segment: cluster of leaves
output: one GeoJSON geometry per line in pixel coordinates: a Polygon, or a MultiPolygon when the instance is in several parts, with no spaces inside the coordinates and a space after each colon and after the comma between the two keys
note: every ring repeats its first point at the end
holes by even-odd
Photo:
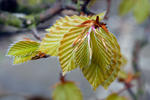
{"type": "Polygon", "coordinates": [[[119,14],[123,16],[124,15],[128,13],[128,12],[132,10],[133,12],[133,14],[136,19],[138,23],[140,23],[147,19],[149,17],[150,13],[150,4],[149,0],[123,0],[120,5],[119,10],[119,14]]]}
{"type": "Polygon", "coordinates": [[[56,21],[56,22],[53,26],[46,30],[49,32],[46,35],[43,39],[41,43],[40,43],[33,41],[21,41],[13,45],[9,50],[8,55],[13,56],[14,58],[14,64],[21,63],[26,61],[45,57],[45,55],[58,56],[59,58],[60,64],[64,75],[68,72],[74,70],[74,69],[79,67],[85,77],[93,87],[94,91],[99,85],[101,85],[105,88],[107,88],[116,78],[120,69],[120,67],[123,63],[124,59],[120,51],[120,48],[118,43],[114,35],[108,31],[105,24],[99,22],[103,19],[105,13],[102,13],[94,16],[76,16],[76,15],[69,17],[67,16],[56,21]]]}

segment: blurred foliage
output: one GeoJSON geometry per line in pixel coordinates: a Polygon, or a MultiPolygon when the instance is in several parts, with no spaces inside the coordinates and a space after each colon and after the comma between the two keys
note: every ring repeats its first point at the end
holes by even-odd
{"type": "Polygon", "coordinates": [[[128,99],[122,96],[120,96],[116,93],[113,93],[109,95],[106,99],[107,100],[126,100],[128,99]]]}
{"type": "Polygon", "coordinates": [[[52,96],[53,100],[83,100],[82,94],[80,90],[75,84],[76,83],[71,82],[67,81],[69,82],[58,83],[56,86],[54,91],[53,92],[52,96]]]}
{"type": "Polygon", "coordinates": [[[90,2],[89,2],[87,7],[89,8],[96,3],[96,0],[90,0],[90,2]]]}
{"type": "Polygon", "coordinates": [[[17,0],[20,5],[31,6],[35,6],[45,4],[49,3],[47,4],[53,3],[57,0],[17,0]]]}
{"type": "Polygon", "coordinates": [[[9,13],[5,13],[7,12],[0,14],[0,24],[7,25],[11,25],[17,27],[22,27],[23,24],[21,20],[16,17],[16,16],[9,13]]]}
{"type": "Polygon", "coordinates": [[[149,0],[122,0],[122,1],[119,7],[119,13],[122,17],[123,16],[129,12],[129,11],[133,11],[133,14],[138,23],[142,23],[144,21],[149,17],[150,13],[150,4],[149,0]]]}
{"type": "Polygon", "coordinates": [[[33,14],[38,13],[44,10],[45,10],[46,7],[50,7],[56,0],[17,0],[19,5],[18,10],[17,8],[17,12],[22,12],[28,14],[33,14]]]}

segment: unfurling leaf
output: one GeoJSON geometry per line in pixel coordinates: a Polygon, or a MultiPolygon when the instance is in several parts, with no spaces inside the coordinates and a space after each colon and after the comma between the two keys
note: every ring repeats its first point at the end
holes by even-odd
{"type": "Polygon", "coordinates": [[[80,90],[75,84],[76,83],[70,82],[63,82],[65,83],[61,83],[57,84],[57,85],[52,95],[53,100],[83,100],[82,94],[80,90]]]}
{"type": "Polygon", "coordinates": [[[47,33],[44,39],[43,39],[39,49],[40,51],[53,56],[58,56],[63,73],[64,74],[78,67],[80,68],[83,73],[85,77],[93,87],[95,89],[100,85],[101,85],[105,88],[107,88],[116,78],[120,69],[120,67],[123,63],[123,57],[120,51],[120,48],[118,43],[114,35],[108,31],[108,30],[105,23],[99,22],[103,19],[105,12],[102,13],[94,16],[87,17],[85,16],[74,16],[62,18],[61,19],[56,21],[56,25],[55,23],[50,29],[47,30],[51,33],[47,33]]]}
{"type": "Polygon", "coordinates": [[[106,99],[107,100],[126,100],[128,99],[122,96],[120,96],[116,93],[113,93],[109,95],[106,99]]]}
{"type": "Polygon", "coordinates": [[[38,55],[38,51],[37,50],[40,44],[38,42],[32,41],[20,41],[16,43],[11,46],[7,54],[9,56],[15,57],[14,58],[14,59],[13,63],[16,64],[22,63],[32,59],[32,57],[34,57],[37,53],[38,55]]]}

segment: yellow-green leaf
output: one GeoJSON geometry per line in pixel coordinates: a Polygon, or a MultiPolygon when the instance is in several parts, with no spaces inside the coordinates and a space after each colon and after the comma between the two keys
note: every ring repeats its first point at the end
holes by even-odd
{"type": "Polygon", "coordinates": [[[66,17],[59,20],[49,29],[47,30],[51,33],[48,33],[44,39],[43,39],[39,49],[40,51],[53,56],[58,56],[63,73],[64,74],[67,72],[72,70],[78,67],[81,69],[84,75],[89,82],[93,87],[95,89],[100,85],[101,85],[105,88],[107,88],[116,78],[120,69],[120,67],[123,63],[123,57],[120,51],[120,48],[118,43],[117,40],[113,34],[107,31],[106,33],[107,28],[103,27],[97,27],[95,26],[96,20],[96,16],[99,16],[100,21],[102,20],[105,14],[105,12],[102,13],[94,16],[88,17],[80,16],[76,16],[66,17]]]}
{"type": "Polygon", "coordinates": [[[33,54],[25,56],[18,56],[14,57],[13,64],[18,64],[26,62],[32,59],[32,57],[36,56],[37,52],[34,52],[33,54]]]}
{"type": "Polygon", "coordinates": [[[116,78],[120,69],[120,59],[121,55],[120,52],[120,48],[117,42],[116,41],[115,36],[114,38],[113,34],[104,32],[104,30],[100,29],[102,30],[96,30],[96,33],[92,33],[91,35],[91,39],[92,43],[91,42],[92,48],[92,57],[91,64],[87,67],[82,68],[82,71],[84,75],[89,82],[93,87],[94,91],[99,85],[101,85],[105,88],[107,88],[116,78]]]}
{"type": "Polygon", "coordinates": [[[38,48],[39,47],[39,43],[34,41],[20,41],[16,43],[11,46],[7,54],[7,55],[12,56],[25,56],[30,55],[35,52],[38,48]]]}
{"type": "Polygon", "coordinates": [[[40,44],[38,42],[34,41],[20,41],[16,43],[11,46],[9,50],[7,55],[14,57],[13,62],[13,64],[17,64],[27,62],[27,61],[32,59],[32,57],[33,57],[39,52],[37,51],[40,44]]]}
{"type": "Polygon", "coordinates": [[[66,16],[65,18],[62,18],[56,21],[56,23],[49,29],[47,29],[48,33],[46,35],[43,39],[39,49],[40,51],[49,55],[54,56],[58,56],[58,49],[60,45],[60,41],[61,41],[65,33],[66,33],[72,28],[78,25],[86,20],[88,20],[88,17],[81,16],[77,16],[75,15],[70,17],[66,16]]]}
{"type": "Polygon", "coordinates": [[[119,14],[123,16],[124,15],[128,13],[134,6],[134,4],[138,1],[132,0],[122,0],[122,1],[119,7],[119,14]]]}
{"type": "Polygon", "coordinates": [[[128,99],[122,96],[120,96],[116,93],[113,93],[109,95],[106,99],[107,100],[126,100],[128,99]]]}
{"type": "MultiPolygon", "coordinates": [[[[150,13],[150,4],[149,0],[137,0],[135,4],[134,11],[134,15],[138,23],[140,23],[144,21],[146,20],[144,19],[147,19],[149,17],[150,13]]],[[[133,0],[133,1],[134,1],[135,0],[133,0]]]]}
{"type": "Polygon", "coordinates": [[[76,49],[75,54],[75,61],[76,65],[80,67],[81,68],[85,67],[83,66],[87,66],[91,63],[90,62],[92,56],[91,51],[92,53],[90,45],[88,42],[88,37],[85,38],[85,39],[80,42],[76,49]]]}
{"type": "Polygon", "coordinates": [[[62,83],[58,84],[53,92],[52,96],[53,100],[83,100],[82,94],[79,88],[72,82],[64,82],[66,83],[62,83]]]}
{"type": "Polygon", "coordinates": [[[74,69],[78,67],[78,66],[75,65],[75,56],[74,58],[75,54],[76,46],[73,46],[74,41],[82,34],[86,32],[86,28],[77,27],[73,27],[75,28],[70,29],[68,33],[66,33],[61,41],[59,49],[59,54],[58,54],[61,67],[63,71],[63,74],[65,74],[65,73],[74,69]]]}

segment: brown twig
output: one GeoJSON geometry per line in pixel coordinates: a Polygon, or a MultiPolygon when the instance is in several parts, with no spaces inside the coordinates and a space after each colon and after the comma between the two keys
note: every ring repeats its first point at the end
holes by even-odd
{"type": "Polygon", "coordinates": [[[62,75],[62,73],[60,73],[60,79],[61,83],[65,83],[66,82],[65,75],[62,75]]]}
{"type": "Polygon", "coordinates": [[[136,73],[140,73],[141,74],[138,79],[137,78],[137,83],[138,87],[137,94],[139,94],[139,91],[143,90],[144,79],[142,79],[141,75],[142,75],[141,70],[138,63],[139,61],[139,54],[142,47],[147,43],[147,39],[146,38],[142,41],[137,40],[135,43],[133,52],[132,65],[135,72],[136,73]]]}
{"type": "Polygon", "coordinates": [[[59,14],[64,10],[70,10],[77,11],[77,9],[76,8],[72,6],[68,6],[62,7],[62,6],[61,2],[57,2],[59,3],[56,3],[53,7],[46,10],[45,12],[40,14],[40,18],[38,23],[42,23],[46,21],[56,15],[59,14]]]}
{"type": "Polygon", "coordinates": [[[104,20],[108,20],[108,15],[110,11],[111,5],[111,0],[107,0],[107,8],[106,13],[104,17],[104,20]]]}
{"type": "Polygon", "coordinates": [[[133,100],[137,100],[136,94],[135,94],[131,88],[132,86],[132,84],[126,83],[124,83],[125,86],[128,92],[132,98],[133,100]]]}
{"type": "Polygon", "coordinates": [[[42,40],[38,33],[37,29],[36,28],[32,28],[32,32],[31,32],[34,37],[38,40],[41,41],[42,40]]]}

